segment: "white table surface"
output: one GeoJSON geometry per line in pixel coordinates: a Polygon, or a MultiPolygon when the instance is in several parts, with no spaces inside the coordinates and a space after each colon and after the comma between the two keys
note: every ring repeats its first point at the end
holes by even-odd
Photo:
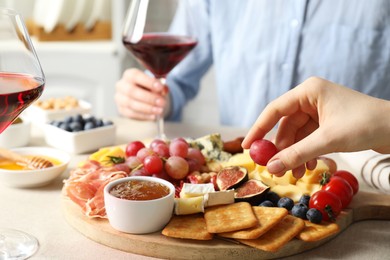
{"type": "MultiPolygon", "coordinates": [[[[40,244],[39,251],[30,259],[156,259],[150,257],[137,255],[113,249],[95,242],[89,239],[70,226],[66,221],[61,210],[61,192],[63,179],[67,178],[69,169],[73,167],[79,162],[85,159],[87,155],[73,155],[71,164],[62,176],[47,186],[33,189],[22,189],[10,188],[0,185],[0,226],[18,229],[36,236],[40,244]]],[[[390,221],[363,221],[353,224],[329,242],[315,249],[284,259],[389,259],[390,253],[390,221]]],[[[198,137],[216,132],[221,133],[223,139],[226,140],[245,135],[247,129],[243,129],[209,126],[195,126],[180,124],[166,123],[166,132],[169,137],[198,137]]],[[[118,127],[116,144],[123,144],[133,140],[144,140],[155,136],[155,124],[148,122],[140,122],[123,119],[114,119],[118,127]]],[[[37,127],[33,131],[33,137],[29,145],[34,146],[45,145],[41,131],[37,127]]],[[[369,190],[363,183],[362,190],[369,190]]],[[[339,162],[339,168],[343,168],[342,162],[339,162]]],[[[333,156],[337,161],[337,155],[333,156]]]]}

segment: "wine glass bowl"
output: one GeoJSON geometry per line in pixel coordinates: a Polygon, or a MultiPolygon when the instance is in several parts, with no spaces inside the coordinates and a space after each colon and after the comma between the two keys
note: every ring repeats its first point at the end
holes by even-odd
{"type": "Polygon", "coordinates": [[[45,83],[45,78],[38,59],[23,21],[19,14],[12,10],[4,8],[0,8],[0,97],[0,133],[6,129],[20,113],[41,95],[43,91],[45,83]]]}
{"type": "MultiPolygon", "coordinates": [[[[43,91],[45,83],[45,78],[24,22],[20,15],[16,12],[10,9],[4,8],[0,8],[0,135],[19,115],[26,108],[34,101],[39,98],[43,91]]],[[[0,228],[0,259],[26,259],[32,255],[37,251],[39,244],[36,238],[28,234],[21,231],[8,228],[0,228]]]]}
{"type": "MultiPolygon", "coordinates": [[[[186,56],[197,44],[197,40],[189,35],[176,35],[165,32],[145,32],[144,29],[147,17],[148,0],[133,0],[130,6],[127,14],[123,31],[122,40],[124,45],[133,55],[140,64],[141,64],[154,75],[154,77],[160,81],[162,85],[166,85],[166,76],[177,64],[183,60],[186,56]]],[[[162,117],[157,117],[157,124],[158,138],[162,139],[166,139],[162,117]]]]}

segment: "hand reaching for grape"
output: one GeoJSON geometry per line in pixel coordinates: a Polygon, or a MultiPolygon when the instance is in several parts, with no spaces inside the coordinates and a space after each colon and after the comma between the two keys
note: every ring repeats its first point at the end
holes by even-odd
{"type": "Polygon", "coordinates": [[[313,168],[314,163],[313,158],[333,152],[348,152],[369,149],[390,153],[390,126],[388,122],[383,116],[390,114],[390,102],[371,97],[320,78],[312,77],[272,102],[266,107],[248,133],[242,144],[243,148],[248,149],[255,140],[262,139],[279,122],[278,128],[275,140],[275,144],[279,152],[270,159],[267,165],[269,172],[281,176],[288,170],[292,169],[295,177],[301,177],[304,173],[306,167],[313,168]]]}

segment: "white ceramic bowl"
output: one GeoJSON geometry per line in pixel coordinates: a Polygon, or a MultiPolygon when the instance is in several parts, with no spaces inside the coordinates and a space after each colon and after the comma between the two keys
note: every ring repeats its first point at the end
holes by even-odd
{"type": "Polygon", "coordinates": [[[90,130],[86,130],[77,132],[69,132],[49,124],[45,124],[43,128],[46,143],[51,146],[65,151],[74,154],[79,154],[93,151],[106,146],[110,146],[114,144],[116,135],[116,125],[109,125],[96,128],[90,130]]]}
{"type": "Polygon", "coordinates": [[[15,148],[11,150],[18,153],[22,155],[41,155],[56,159],[62,163],[51,167],[43,169],[35,170],[12,170],[0,169],[0,184],[11,187],[20,188],[28,188],[41,187],[46,185],[53,181],[62,174],[67,167],[70,160],[70,155],[67,153],[53,148],[45,147],[25,147],[21,148],[15,148]]]}
{"type": "Polygon", "coordinates": [[[160,178],[144,176],[133,176],[131,177],[122,178],[111,182],[106,185],[104,191],[104,199],[107,216],[110,223],[113,228],[122,232],[137,234],[143,234],[155,232],[163,229],[171,218],[173,213],[175,189],[173,185],[169,182],[160,178]],[[143,180],[157,182],[169,187],[170,193],[166,196],[158,199],[150,200],[129,200],[117,198],[108,192],[116,185],[122,182],[128,181],[130,180],[143,180]]]}
{"type": "Polygon", "coordinates": [[[31,123],[25,119],[21,119],[24,120],[20,123],[14,124],[9,125],[8,128],[3,131],[0,135],[0,147],[7,148],[12,148],[25,146],[29,143],[31,136],[31,123]]]}
{"type": "Polygon", "coordinates": [[[64,117],[79,114],[87,114],[91,112],[91,104],[83,100],[78,100],[79,104],[79,107],[71,109],[46,110],[34,105],[29,106],[24,112],[24,115],[33,122],[40,123],[46,123],[54,120],[66,118],[64,117]]]}

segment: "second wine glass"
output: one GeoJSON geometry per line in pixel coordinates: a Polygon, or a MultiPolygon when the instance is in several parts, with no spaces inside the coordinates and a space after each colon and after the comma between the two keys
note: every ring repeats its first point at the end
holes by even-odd
{"type": "MultiPolygon", "coordinates": [[[[129,8],[123,31],[123,44],[135,57],[139,63],[140,63],[148,70],[165,86],[166,84],[166,76],[197,44],[197,40],[191,36],[183,35],[178,35],[162,32],[144,32],[147,14],[148,0],[133,0],[129,8]]],[[[157,137],[161,139],[166,139],[164,128],[164,121],[163,117],[157,117],[157,137]]]]}

